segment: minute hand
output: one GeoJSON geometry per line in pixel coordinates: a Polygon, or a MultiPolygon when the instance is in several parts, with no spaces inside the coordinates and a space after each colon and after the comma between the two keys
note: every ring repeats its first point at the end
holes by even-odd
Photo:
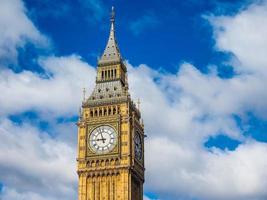
{"type": "Polygon", "coordinates": [[[100,132],[101,136],[102,139],[101,139],[104,144],[106,139],[103,137],[102,131],[100,132]]]}

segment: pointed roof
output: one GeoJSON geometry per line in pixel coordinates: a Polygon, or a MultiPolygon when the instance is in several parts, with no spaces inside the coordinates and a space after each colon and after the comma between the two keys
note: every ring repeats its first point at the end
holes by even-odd
{"type": "Polygon", "coordinates": [[[118,45],[116,41],[115,34],[114,23],[115,25],[115,14],[114,7],[112,7],[111,17],[110,22],[111,20],[111,26],[109,38],[105,49],[103,54],[97,63],[101,65],[106,64],[117,62],[119,62],[121,61],[121,57],[118,45]]]}

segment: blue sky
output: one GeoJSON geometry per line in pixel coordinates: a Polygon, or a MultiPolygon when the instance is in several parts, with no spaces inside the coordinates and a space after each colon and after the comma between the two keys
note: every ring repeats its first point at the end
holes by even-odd
{"type": "Polygon", "coordinates": [[[124,57],[136,65],[141,63],[145,63],[157,69],[161,68],[171,72],[175,72],[179,63],[185,61],[189,61],[205,71],[207,64],[221,64],[221,59],[227,56],[213,50],[214,42],[212,39],[212,31],[209,23],[202,17],[211,14],[234,14],[241,8],[247,5],[247,0],[227,1],[197,1],[193,0],[187,1],[136,1],[132,2],[114,1],[109,1],[105,2],[89,0],[85,1],[36,1],[26,0],[25,3],[37,27],[44,33],[52,38],[55,46],[55,53],[58,55],[68,55],[74,53],[81,55],[87,61],[95,65],[97,56],[100,56],[104,48],[109,28],[109,15],[111,6],[115,5],[117,14],[116,16],[117,32],[120,47],[124,57]]]}
{"type": "Polygon", "coordinates": [[[267,175],[266,171],[267,161],[267,97],[265,88],[267,77],[267,62],[266,57],[267,47],[266,32],[267,2],[263,0],[208,0],[168,1],[76,0],[46,0],[42,1],[28,0],[3,0],[0,10],[0,96],[0,183],[0,198],[4,200],[42,200],[75,199],[77,195],[76,154],[77,130],[75,124],[82,99],[82,88],[86,88],[88,98],[94,86],[97,59],[102,53],[106,44],[110,26],[109,17],[111,6],[115,6],[116,14],[116,35],[123,58],[127,61],[130,89],[134,101],[141,98],[141,108],[148,137],[146,141],[146,170],[145,199],[190,200],[230,199],[237,200],[266,199],[267,175]]]}

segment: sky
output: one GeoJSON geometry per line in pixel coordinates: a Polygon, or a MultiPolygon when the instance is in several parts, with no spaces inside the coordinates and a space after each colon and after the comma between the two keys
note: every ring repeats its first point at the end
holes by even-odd
{"type": "Polygon", "coordinates": [[[145,145],[146,180],[144,187],[144,200],[267,200],[267,95],[266,91],[267,79],[267,0],[207,0],[167,1],[153,0],[142,1],[114,0],[0,0],[0,190],[0,200],[72,200],[77,198],[76,150],[77,140],[77,128],[75,124],[82,101],[82,89],[86,87],[86,97],[92,92],[95,82],[97,58],[102,54],[108,37],[110,25],[109,18],[111,6],[115,6],[116,16],[116,35],[122,55],[127,65],[131,96],[134,101],[141,100],[141,110],[145,125],[146,140],[145,145]]]}

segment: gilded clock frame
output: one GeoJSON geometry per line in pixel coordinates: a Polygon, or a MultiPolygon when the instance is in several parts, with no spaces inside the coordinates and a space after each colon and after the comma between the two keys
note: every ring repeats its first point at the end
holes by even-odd
{"type": "Polygon", "coordinates": [[[112,120],[101,120],[101,122],[95,122],[87,123],[86,128],[86,157],[91,158],[95,157],[100,158],[104,157],[117,156],[120,154],[121,132],[120,134],[120,124],[118,120],[116,119],[112,120]],[[117,142],[113,150],[107,153],[100,154],[96,153],[92,150],[90,146],[90,141],[89,143],[88,139],[90,136],[90,135],[95,128],[99,127],[100,126],[109,126],[113,128],[116,132],[117,136],[117,142]]]}
{"type": "Polygon", "coordinates": [[[133,128],[132,132],[133,130],[132,138],[133,144],[134,142],[135,136],[137,133],[141,141],[142,155],[141,159],[138,159],[135,154],[135,145],[133,145],[132,152],[133,153],[135,162],[136,162],[141,166],[145,165],[144,164],[144,156],[145,158],[144,151],[144,134],[141,133],[143,133],[143,129],[136,124],[137,125],[133,128]]]}

